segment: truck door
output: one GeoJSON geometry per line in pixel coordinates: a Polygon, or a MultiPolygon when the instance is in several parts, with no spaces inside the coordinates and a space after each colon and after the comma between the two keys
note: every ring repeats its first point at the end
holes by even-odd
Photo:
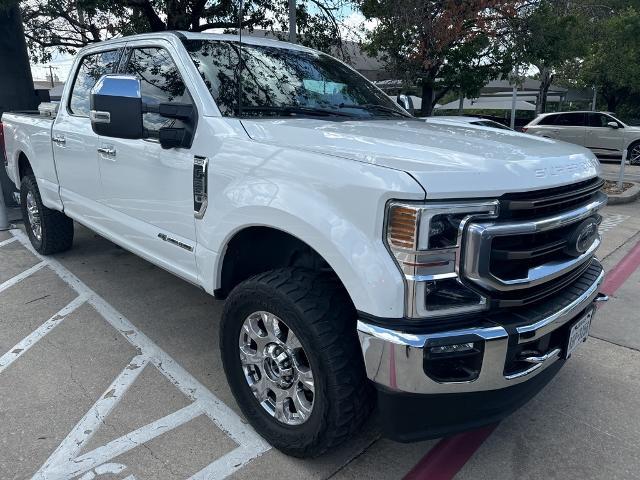
{"type": "MultiPolygon", "coordinates": [[[[142,139],[136,140],[100,137],[98,151],[102,189],[102,201],[107,207],[114,222],[141,255],[150,254],[155,261],[174,273],[190,281],[197,282],[197,275],[194,250],[196,244],[193,192],[194,153],[188,149],[181,148],[163,149],[156,139],[142,139]]],[[[169,52],[169,46],[132,46],[128,44],[121,72],[137,76],[141,83],[141,94],[144,103],[155,104],[169,102],[193,103],[178,67],[169,52]]],[[[154,113],[144,113],[143,126],[149,130],[157,130],[162,126],[178,126],[179,121],[162,117],[154,113]]]]}
{"type": "Polygon", "coordinates": [[[64,98],[65,105],[60,105],[52,132],[53,150],[61,198],[66,213],[73,217],[86,219],[97,218],[100,207],[97,202],[101,187],[97,153],[98,135],[93,132],[89,117],[90,105],[90,91],[101,76],[117,71],[122,49],[115,48],[110,50],[88,53],[77,61],[71,88],[64,98]]]}

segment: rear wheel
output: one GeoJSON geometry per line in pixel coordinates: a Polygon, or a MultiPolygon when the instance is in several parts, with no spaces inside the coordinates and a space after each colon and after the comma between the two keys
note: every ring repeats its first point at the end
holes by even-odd
{"type": "Polygon", "coordinates": [[[43,205],[35,177],[32,173],[22,179],[20,191],[22,215],[25,226],[32,245],[37,252],[47,255],[68,250],[72,245],[74,233],[73,221],[61,212],[50,209],[43,205]]]}
{"type": "Polygon", "coordinates": [[[637,142],[633,144],[628,148],[628,153],[627,160],[628,158],[630,164],[633,165],[640,165],[640,142],[637,142]]]}
{"type": "Polygon", "coordinates": [[[299,457],[311,457],[319,455],[349,438],[361,425],[371,411],[370,393],[356,331],[356,313],[348,297],[336,280],[330,276],[303,269],[290,268],[272,271],[258,275],[238,285],[230,294],[225,305],[220,332],[220,344],[224,368],[233,393],[244,414],[255,429],[274,446],[287,454],[299,457]]]}

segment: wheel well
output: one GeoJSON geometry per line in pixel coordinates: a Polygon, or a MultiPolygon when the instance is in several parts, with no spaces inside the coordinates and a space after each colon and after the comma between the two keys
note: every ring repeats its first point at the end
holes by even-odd
{"type": "Polygon", "coordinates": [[[631,154],[632,149],[636,146],[640,144],[640,140],[637,140],[633,142],[627,147],[627,158],[629,158],[631,154]]]}
{"type": "Polygon", "coordinates": [[[28,159],[25,154],[21,152],[18,160],[19,178],[20,180],[30,173],[33,173],[33,170],[28,159]]]}
{"type": "Polygon", "coordinates": [[[228,244],[222,266],[220,287],[215,293],[218,298],[225,298],[235,286],[254,275],[273,269],[287,267],[299,267],[319,271],[327,272],[337,276],[330,266],[316,251],[301,240],[283,231],[268,227],[249,227],[235,234],[228,244]]]}

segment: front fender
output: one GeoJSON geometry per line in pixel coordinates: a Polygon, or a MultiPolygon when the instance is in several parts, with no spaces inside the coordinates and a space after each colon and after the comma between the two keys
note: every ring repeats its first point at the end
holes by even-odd
{"type": "Polygon", "coordinates": [[[220,285],[220,274],[226,247],[235,234],[247,227],[264,226],[279,229],[303,241],[321,255],[341,279],[358,310],[381,317],[402,317],[404,313],[404,285],[402,276],[382,241],[385,205],[391,198],[424,199],[426,193],[407,173],[382,167],[334,157],[278,148],[247,141],[247,149],[241,157],[236,151],[232,161],[226,161],[223,155],[217,156],[210,170],[210,195],[209,210],[197,227],[198,243],[212,253],[210,260],[212,275],[213,289],[220,285]]]}

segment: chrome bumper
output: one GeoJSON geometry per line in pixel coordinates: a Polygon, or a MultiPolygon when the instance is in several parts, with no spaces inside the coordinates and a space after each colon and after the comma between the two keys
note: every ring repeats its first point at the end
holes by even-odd
{"type": "MultiPolygon", "coordinates": [[[[397,331],[370,324],[363,321],[358,321],[357,329],[369,379],[378,384],[392,390],[409,393],[426,394],[460,393],[495,390],[512,386],[524,382],[537,375],[561,358],[562,350],[556,349],[542,356],[531,359],[531,367],[516,374],[504,375],[509,343],[509,334],[505,328],[497,325],[424,334],[415,334],[397,331]],[[426,375],[423,367],[425,346],[435,341],[439,344],[468,342],[470,338],[484,341],[484,351],[479,375],[475,380],[462,382],[437,382],[426,375]]],[[[517,343],[533,341],[563,326],[591,304],[599,299],[605,299],[598,293],[605,276],[602,271],[593,284],[571,303],[553,314],[533,324],[517,327],[517,343]]]]}

